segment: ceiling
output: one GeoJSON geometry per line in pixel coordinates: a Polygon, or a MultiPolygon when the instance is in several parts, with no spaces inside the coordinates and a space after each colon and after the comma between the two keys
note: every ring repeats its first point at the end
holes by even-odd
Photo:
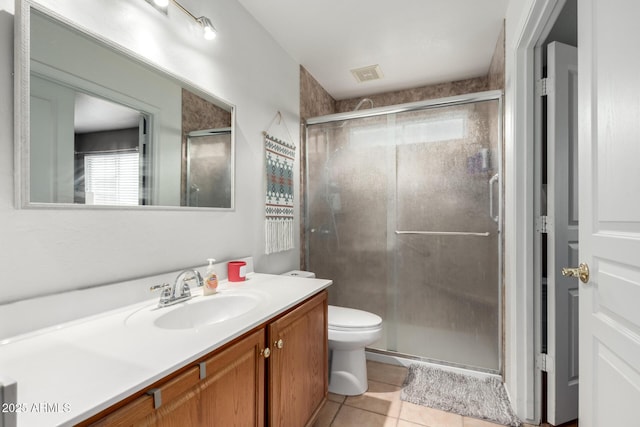
{"type": "Polygon", "coordinates": [[[307,69],[322,86],[337,100],[458,80],[486,75],[503,24],[508,0],[242,0],[238,0],[292,57],[307,69]],[[379,64],[383,77],[378,80],[358,83],[349,70],[379,64]]]}
{"type": "Polygon", "coordinates": [[[140,112],[132,109],[123,105],[80,92],[76,92],[74,120],[74,129],[75,133],[83,133],[125,129],[139,126],[140,116],[140,112]]]}

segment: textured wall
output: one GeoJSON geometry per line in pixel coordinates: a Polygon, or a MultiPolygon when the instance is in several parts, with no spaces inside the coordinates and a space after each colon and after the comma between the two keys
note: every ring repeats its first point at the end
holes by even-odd
{"type": "Polygon", "coordinates": [[[300,66],[300,117],[302,121],[308,118],[332,114],[336,112],[336,102],[331,96],[303,66],[300,66]]]}
{"type": "MultiPolygon", "coordinates": [[[[372,100],[375,107],[379,107],[440,98],[470,93],[488,90],[488,80],[486,76],[469,79],[403,90],[372,95],[365,97],[372,100]]],[[[362,97],[350,99],[342,100],[336,102],[337,112],[344,112],[353,111],[362,97]]],[[[369,108],[369,104],[365,103],[361,108],[369,108]]]]}
{"type": "Polygon", "coordinates": [[[490,66],[488,75],[489,83],[489,90],[504,90],[505,84],[505,38],[504,23],[499,36],[490,66]]]}
{"type": "Polygon", "coordinates": [[[197,95],[183,88],[182,93],[182,127],[183,143],[186,142],[186,136],[190,131],[209,129],[222,128],[231,126],[231,113],[219,107],[197,95]]]}

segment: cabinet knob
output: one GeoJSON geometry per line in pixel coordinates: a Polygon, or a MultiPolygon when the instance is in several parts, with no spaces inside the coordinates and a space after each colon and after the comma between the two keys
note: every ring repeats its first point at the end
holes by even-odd
{"type": "Polygon", "coordinates": [[[284,344],[283,340],[281,339],[278,340],[274,342],[274,346],[278,348],[278,349],[282,349],[284,344]]]}
{"type": "Polygon", "coordinates": [[[266,359],[270,357],[271,351],[268,347],[260,351],[260,355],[264,357],[266,359]]]}

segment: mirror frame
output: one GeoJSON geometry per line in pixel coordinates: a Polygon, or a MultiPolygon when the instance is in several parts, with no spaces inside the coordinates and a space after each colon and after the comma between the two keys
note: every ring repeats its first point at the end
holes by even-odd
{"type": "Polygon", "coordinates": [[[14,32],[14,208],[59,209],[124,210],[147,210],[220,211],[224,212],[235,211],[236,179],[236,106],[221,98],[210,93],[186,79],[166,70],[123,46],[93,32],[49,9],[31,0],[17,0],[15,8],[14,32]],[[31,15],[32,9],[64,25],[148,69],[178,83],[184,88],[218,106],[223,105],[231,109],[231,192],[231,207],[206,207],[155,205],[135,205],[131,206],[109,205],[89,205],[85,204],[30,202],[31,189],[30,184],[30,127],[31,57],[31,15]]]}

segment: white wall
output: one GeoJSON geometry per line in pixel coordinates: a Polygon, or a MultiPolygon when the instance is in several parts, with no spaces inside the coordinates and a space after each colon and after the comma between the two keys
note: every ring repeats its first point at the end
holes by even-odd
{"type": "MultiPolygon", "coordinates": [[[[193,0],[185,3],[197,15],[207,15],[220,32],[216,41],[207,42],[200,37],[198,25],[173,6],[168,17],[156,12],[143,0],[43,0],[39,2],[76,23],[129,48],[150,61],[237,106],[236,141],[237,153],[236,212],[109,210],[59,210],[15,209],[14,204],[13,171],[13,0],[0,0],[0,303],[87,286],[93,286],[203,264],[206,258],[228,259],[250,255],[254,257],[257,271],[279,272],[298,267],[298,250],[264,256],[264,192],[262,132],[280,109],[295,143],[299,145],[299,67],[235,0],[193,0]]],[[[275,136],[286,137],[287,133],[279,129],[272,129],[275,136]]]]}

